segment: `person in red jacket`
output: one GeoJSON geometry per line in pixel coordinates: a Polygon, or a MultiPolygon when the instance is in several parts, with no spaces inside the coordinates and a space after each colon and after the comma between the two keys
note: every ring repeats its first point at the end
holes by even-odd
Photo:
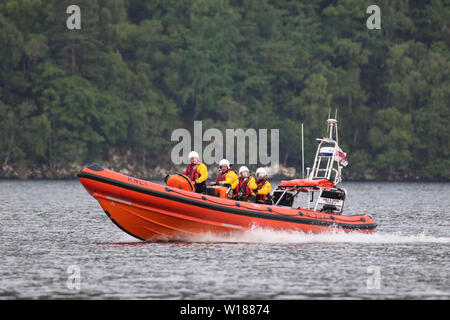
{"type": "Polygon", "coordinates": [[[256,190],[257,186],[254,177],[251,176],[249,170],[246,166],[242,166],[239,170],[239,178],[237,186],[235,191],[235,195],[238,200],[242,200],[246,201],[251,200],[256,197],[255,196],[254,190],[256,190]]]}
{"type": "Polygon", "coordinates": [[[195,151],[191,151],[189,154],[190,163],[184,173],[184,175],[188,176],[194,184],[196,193],[206,193],[206,181],[208,178],[208,173],[207,168],[205,164],[199,161],[199,154],[195,151]]]}
{"type": "Polygon", "coordinates": [[[264,168],[258,168],[256,172],[256,177],[257,177],[256,181],[257,187],[255,191],[256,197],[256,202],[264,203],[268,203],[270,200],[271,185],[267,177],[267,174],[264,168]]]}
{"type": "Polygon", "coordinates": [[[238,177],[234,170],[231,167],[231,166],[230,162],[226,159],[222,159],[219,163],[219,174],[215,181],[210,184],[213,185],[230,185],[230,187],[233,191],[236,187],[238,182],[238,177]]]}

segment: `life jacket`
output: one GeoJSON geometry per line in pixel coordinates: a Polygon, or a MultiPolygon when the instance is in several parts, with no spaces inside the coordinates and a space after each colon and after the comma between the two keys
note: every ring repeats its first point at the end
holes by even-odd
{"type": "Polygon", "coordinates": [[[233,171],[233,169],[232,168],[228,168],[225,172],[221,172],[220,174],[215,181],[217,183],[221,181],[225,181],[226,179],[227,174],[231,171],[233,171]]]}
{"type": "MultiPolygon", "coordinates": [[[[255,191],[255,194],[259,189],[260,191],[269,180],[265,177],[260,181],[258,180],[255,182],[257,183],[257,187],[255,191]]],[[[263,195],[257,194],[256,197],[256,201],[264,201],[269,199],[269,195],[263,195]]]]}
{"type": "Polygon", "coordinates": [[[186,168],[185,175],[187,176],[194,182],[200,175],[197,171],[198,166],[203,162],[198,162],[200,163],[192,164],[192,163],[188,165],[187,170],[186,168]]]}
{"type": "Polygon", "coordinates": [[[241,190],[243,191],[242,194],[243,197],[248,197],[252,195],[252,191],[251,190],[248,186],[251,177],[248,177],[247,181],[244,181],[244,178],[240,177],[239,180],[239,182],[236,188],[236,190],[235,192],[237,196],[241,190]]]}

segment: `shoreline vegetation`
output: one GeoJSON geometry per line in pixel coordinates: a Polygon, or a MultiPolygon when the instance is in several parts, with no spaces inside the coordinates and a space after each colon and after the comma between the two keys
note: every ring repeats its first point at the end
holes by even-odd
{"type": "MultiPolygon", "coordinates": [[[[285,168],[299,169],[301,162],[301,124],[304,123],[305,163],[311,166],[317,145],[315,139],[324,135],[324,124],[330,109],[333,117],[337,109],[340,147],[347,153],[349,165],[343,172],[343,180],[424,181],[450,181],[450,6],[443,0],[377,1],[381,14],[381,29],[369,29],[366,23],[370,15],[366,11],[371,2],[356,0],[311,1],[235,0],[134,0],[76,0],[80,9],[81,29],[67,29],[69,0],[0,1],[0,178],[73,178],[84,163],[94,163],[143,178],[160,177],[171,169],[171,153],[176,143],[171,138],[175,130],[182,128],[195,136],[195,121],[202,120],[203,133],[210,129],[225,135],[229,129],[279,130],[279,162],[285,168]]],[[[201,137],[206,144],[213,139],[201,137]]],[[[290,169],[283,175],[290,176],[290,169]]]]}
{"type": "MultiPolygon", "coordinates": [[[[10,166],[0,168],[0,180],[59,180],[76,179],[79,171],[84,165],[72,163],[66,166],[54,169],[44,166],[36,166],[32,167],[15,169],[10,166]]],[[[146,168],[139,166],[128,165],[126,166],[104,162],[101,166],[108,169],[130,176],[146,180],[163,180],[168,174],[179,173],[183,173],[187,165],[176,165],[164,167],[159,166],[146,168]]],[[[387,182],[450,182],[450,179],[425,179],[418,176],[397,176],[381,178],[371,174],[361,175],[355,175],[348,172],[343,172],[343,181],[374,182],[380,181],[387,182]]],[[[297,179],[302,177],[301,169],[293,167],[286,167],[280,164],[278,172],[269,176],[270,179],[277,180],[282,180],[297,179]]],[[[213,181],[217,175],[217,166],[211,165],[208,168],[209,177],[208,181],[213,181]]],[[[248,165],[253,175],[256,170],[257,166],[248,165]]],[[[232,166],[237,170],[238,166],[232,166]]]]}

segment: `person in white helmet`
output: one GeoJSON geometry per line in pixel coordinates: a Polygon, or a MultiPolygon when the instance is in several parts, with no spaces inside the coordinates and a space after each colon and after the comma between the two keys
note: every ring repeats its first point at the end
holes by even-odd
{"type": "Polygon", "coordinates": [[[206,181],[208,178],[208,173],[206,165],[204,163],[200,162],[198,153],[195,151],[191,151],[189,154],[190,163],[187,168],[184,174],[189,177],[195,186],[195,191],[198,193],[206,193],[206,181]]]}
{"type": "Polygon", "coordinates": [[[216,179],[211,185],[226,185],[226,184],[230,185],[230,186],[233,191],[236,187],[238,183],[238,177],[234,170],[231,167],[231,166],[230,162],[226,159],[222,159],[219,163],[219,175],[216,179]]]}
{"type": "Polygon", "coordinates": [[[265,203],[266,203],[271,200],[270,199],[271,185],[267,177],[267,173],[263,167],[257,169],[256,174],[256,181],[257,187],[255,191],[256,197],[256,202],[265,203]]]}
{"type": "Polygon", "coordinates": [[[254,191],[257,187],[254,177],[251,176],[250,173],[249,169],[245,166],[241,166],[239,170],[239,178],[235,193],[237,199],[246,201],[250,200],[255,197],[255,195],[254,191]]]}

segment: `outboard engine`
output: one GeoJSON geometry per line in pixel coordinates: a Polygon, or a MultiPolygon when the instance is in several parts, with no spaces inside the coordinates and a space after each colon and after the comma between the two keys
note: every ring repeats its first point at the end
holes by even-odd
{"type": "Polygon", "coordinates": [[[346,190],[342,188],[333,188],[329,190],[323,190],[320,195],[317,202],[317,206],[316,210],[319,211],[331,214],[342,214],[345,200],[346,196],[346,190]]]}

